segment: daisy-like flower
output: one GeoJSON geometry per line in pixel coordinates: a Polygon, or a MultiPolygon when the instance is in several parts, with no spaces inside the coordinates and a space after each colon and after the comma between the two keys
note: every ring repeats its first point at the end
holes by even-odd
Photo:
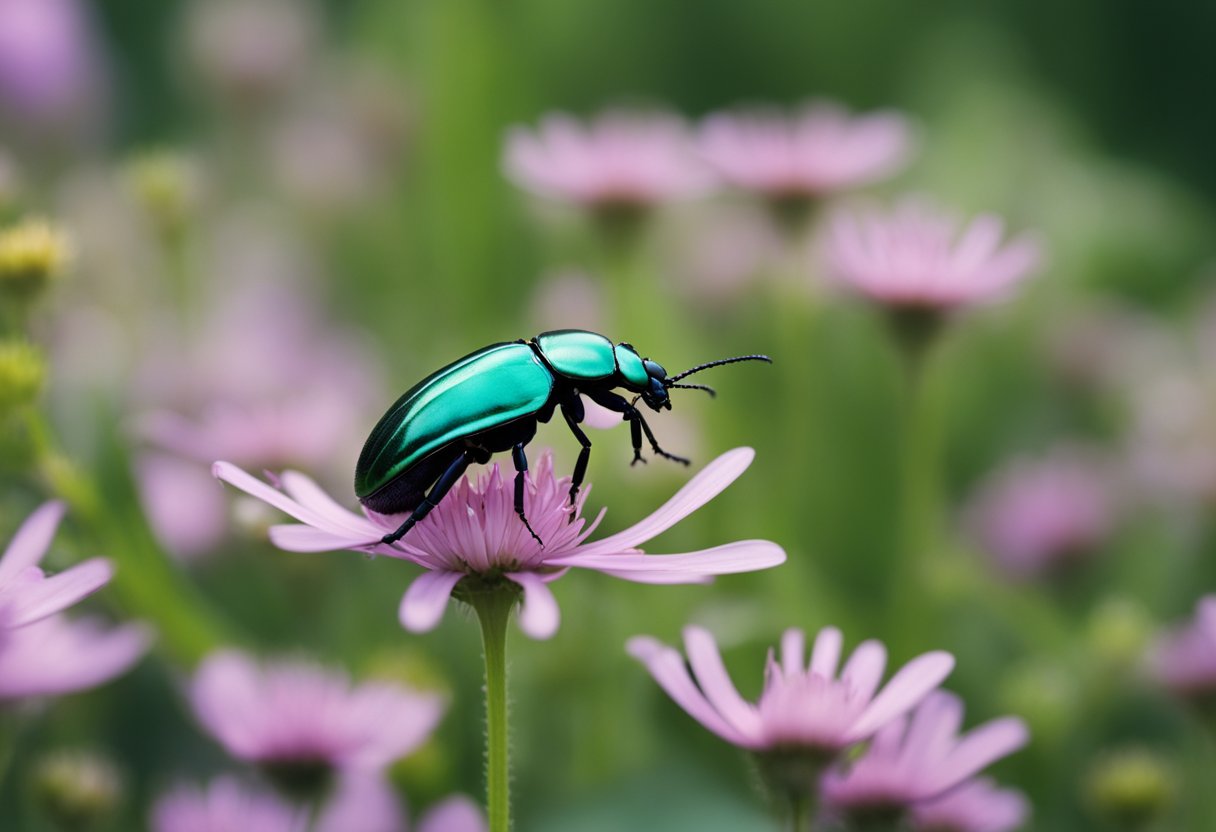
{"type": "Polygon", "coordinates": [[[1149,670],[1158,682],[1173,693],[1201,704],[1216,705],[1216,593],[1202,597],[1197,606],[1195,618],[1190,623],[1159,638],[1153,647],[1148,658],[1149,670]]]}
{"type": "Polygon", "coordinates": [[[151,642],[151,631],[142,624],[129,624],[108,628],[92,618],[73,622],[63,616],[55,616],[20,628],[0,632],[0,703],[31,698],[62,695],[88,689],[107,682],[130,669],[147,650],[151,642]]]}
{"type": "Polygon", "coordinates": [[[789,629],[782,637],[780,661],[769,654],[763,692],[755,704],[743,700],[730,680],[712,634],[693,625],[683,630],[688,664],[679,652],[648,636],[631,638],[626,649],[646,665],[651,674],[671,698],[703,726],[725,740],[757,754],[763,776],[778,790],[794,795],[811,789],[820,771],[843,750],[874,735],[877,731],[915,706],[949,674],[955,664],[952,655],[940,651],[923,654],[902,667],[879,692],[886,659],[885,647],[873,640],[861,643],[838,673],[843,641],[840,630],[824,627],[816,637],[809,664],[805,660],[805,637],[801,630],[789,629]]]}
{"type": "Polygon", "coordinates": [[[1004,225],[1000,218],[986,214],[975,218],[960,232],[956,219],[917,200],[905,199],[891,213],[842,211],[832,218],[826,242],[826,259],[830,272],[840,283],[880,304],[893,308],[940,312],[1000,298],[1037,266],[1041,257],[1038,242],[1025,234],[1003,243],[1004,225]]]}
{"type": "Polygon", "coordinates": [[[982,547],[1006,571],[1016,578],[1030,578],[1065,566],[1094,553],[1110,536],[1115,522],[1117,509],[1109,472],[1095,458],[1073,451],[1063,449],[1038,460],[1018,460],[996,474],[982,486],[968,510],[969,524],[982,547]]]}
{"type": "Polygon", "coordinates": [[[656,584],[704,582],[717,575],[765,569],[785,562],[785,552],[775,544],[764,540],[744,540],[694,552],[659,556],[647,554],[637,547],[679,522],[725,489],[748,467],[755,454],[750,448],[738,448],[715,459],[654,513],[626,530],[590,543],[588,539],[604,515],[604,510],[589,524],[581,514],[590,487],[584,486],[573,508],[567,500],[571,479],[554,475],[551,453],[541,453],[525,480],[525,514],[544,546],[535,540],[513,509],[513,475],[504,475],[496,464],[478,479],[465,478],[403,539],[390,546],[380,540],[399,525],[402,518],[355,513],[338,504],[307,477],[295,472],[284,472],[276,489],[226,462],[215,463],[214,475],[304,523],[271,527],[270,538],[281,549],[305,552],[347,549],[410,561],[428,570],[411,584],[400,605],[399,616],[404,628],[419,633],[436,627],[454,590],[461,581],[510,581],[522,588],[521,628],[533,638],[549,638],[558,628],[560,612],[548,584],[573,567],[586,568],[631,581],[656,584]]]}
{"type": "Polygon", "coordinates": [[[834,812],[850,818],[879,817],[899,817],[913,804],[940,796],[973,776],[986,766],[1024,746],[1029,737],[1025,724],[1018,718],[1006,717],[993,720],[964,735],[959,734],[963,716],[963,705],[958,697],[944,691],[935,691],[924,699],[910,718],[903,716],[889,722],[877,732],[864,755],[855,761],[839,765],[824,776],[820,789],[826,805],[834,812]]]}
{"type": "Polygon", "coordinates": [[[225,650],[211,655],[201,664],[191,686],[191,701],[196,715],[207,731],[234,757],[259,764],[285,786],[307,792],[328,782],[329,775],[339,770],[377,771],[418,748],[435,728],[445,708],[441,698],[385,682],[372,682],[353,687],[345,674],[298,661],[261,665],[242,653],[225,650]]]}
{"type": "Polygon", "coordinates": [[[687,125],[677,116],[608,111],[585,124],[566,114],[547,115],[535,131],[521,127],[512,128],[507,137],[503,164],[506,175],[518,186],[537,195],[598,211],[645,209],[660,203],[700,195],[713,184],[711,173],[694,152],[687,125]]]}
{"type": "Polygon", "coordinates": [[[91,559],[49,577],[37,565],[46,554],[64,512],[64,505],[57,501],[43,504],[19,527],[0,560],[0,633],[6,628],[21,627],[59,612],[76,603],[108,582],[113,574],[112,564],[104,558],[91,559]]]}
{"type": "Polygon", "coordinates": [[[406,828],[422,832],[486,832],[485,814],[468,798],[460,795],[447,798],[423,814],[415,825],[407,823],[405,808],[390,784],[383,777],[358,774],[344,776],[316,822],[314,832],[405,832],[406,828]]]}
{"type": "Polygon", "coordinates": [[[1030,814],[1030,806],[1024,795],[1016,790],[998,788],[989,778],[975,778],[953,789],[945,795],[915,805],[910,812],[911,828],[919,832],[1010,832],[1023,826],[1030,814]]]}
{"type": "Polygon", "coordinates": [[[698,143],[702,155],[728,184],[779,202],[794,200],[811,201],[841,190],[861,186],[893,174],[907,162],[912,143],[911,130],[906,118],[890,111],[855,116],[834,103],[817,100],[790,117],[774,110],[709,115],[699,130],[698,143]]]}
{"type": "Polygon", "coordinates": [[[307,832],[308,813],[302,809],[292,807],[274,794],[251,788],[230,777],[221,777],[204,790],[188,786],[178,786],[158,800],[152,809],[150,825],[152,832],[243,832],[248,829],[263,832],[307,832]]]}

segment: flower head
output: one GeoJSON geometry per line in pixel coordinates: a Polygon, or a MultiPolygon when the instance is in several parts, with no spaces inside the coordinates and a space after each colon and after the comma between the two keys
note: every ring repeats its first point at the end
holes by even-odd
{"type": "Polygon", "coordinates": [[[0,702],[37,697],[62,695],[95,687],[127,671],[147,650],[151,641],[151,631],[143,624],[128,624],[108,629],[95,619],[72,621],[63,616],[56,616],[13,630],[0,630],[0,702]]]}
{"type": "Polygon", "coordinates": [[[294,808],[275,795],[250,788],[229,777],[216,779],[206,790],[181,785],[159,799],[151,811],[151,832],[238,832],[242,830],[257,830],[261,832],[306,832],[309,817],[305,810],[294,808]]]}
{"type": "Polygon", "coordinates": [[[64,512],[63,503],[49,502],[37,509],[20,527],[0,559],[0,634],[7,628],[20,627],[50,616],[74,604],[109,581],[114,573],[110,562],[102,558],[91,559],[49,577],[37,565],[45,555],[64,512]]]}
{"type": "Polygon", "coordinates": [[[585,124],[564,113],[546,116],[536,131],[516,126],[508,134],[503,162],[506,175],[522,188],[540,196],[594,209],[617,208],[645,208],[659,203],[701,194],[713,184],[710,174],[692,150],[691,138],[684,122],[675,116],[608,111],[585,124]]]}
{"type": "Polygon", "coordinates": [[[236,651],[221,651],[206,658],[199,668],[191,686],[191,702],[199,720],[233,757],[262,765],[273,774],[311,782],[339,770],[378,770],[419,747],[436,726],[445,707],[440,697],[379,681],[353,687],[346,675],[303,662],[283,662],[260,666],[249,657],[236,651]]]}
{"type": "Polygon", "coordinates": [[[711,115],[703,124],[698,135],[699,150],[727,183],[772,199],[814,199],[837,191],[866,184],[892,174],[907,161],[911,145],[911,131],[905,118],[895,113],[885,112],[854,116],[832,102],[813,102],[791,117],[774,111],[711,115]]]}
{"type": "Polygon", "coordinates": [[[71,261],[72,251],[68,238],[61,230],[42,219],[26,219],[0,232],[0,293],[23,301],[39,294],[49,282],[60,275],[71,261]]]}
{"type": "Polygon", "coordinates": [[[998,788],[989,778],[978,778],[969,781],[941,796],[915,805],[910,812],[912,830],[919,832],[1010,832],[1024,825],[1030,813],[1030,807],[1024,795],[1018,791],[998,788]]]}
{"type": "Polygon", "coordinates": [[[993,720],[964,735],[960,735],[964,706],[959,698],[944,691],[935,691],[925,698],[910,718],[902,716],[888,723],[878,731],[864,755],[851,763],[843,764],[825,774],[821,787],[825,802],[832,810],[849,816],[903,811],[918,802],[940,796],[973,776],[986,766],[1023,746],[1028,740],[1028,731],[1022,720],[1010,717],[993,720]]]}
{"type": "Polygon", "coordinates": [[[541,453],[525,479],[524,512],[543,545],[536,541],[513,510],[513,476],[505,476],[496,464],[478,478],[465,477],[404,539],[388,546],[380,539],[399,525],[400,518],[355,513],[339,505],[306,476],[288,470],[279,480],[282,491],[260,481],[227,462],[215,464],[214,475],[299,520],[303,523],[271,527],[271,541],[288,551],[328,551],[346,549],[404,559],[427,569],[407,590],[400,607],[400,619],[406,630],[425,631],[437,626],[453,590],[463,578],[511,581],[521,587],[524,599],[520,622],[527,635],[546,639],[557,630],[560,614],[548,584],[573,567],[587,568],[627,580],[648,583],[691,583],[708,581],[712,576],[774,567],[785,560],[784,552],[770,541],[744,540],[690,553],[659,556],[647,554],[637,547],[679,522],[721,492],[748,467],[755,452],[740,447],[714,460],[657,511],[628,529],[593,542],[587,542],[605,511],[589,524],[581,514],[589,489],[585,486],[573,508],[568,501],[570,477],[555,477],[551,454],[541,453]]]}
{"type": "Polygon", "coordinates": [[[832,219],[826,243],[826,255],[830,271],[839,282],[872,300],[890,307],[931,311],[941,311],[997,299],[1033,270],[1040,260],[1039,245],[1026,234],[1002,244],[1003,222],[994,215],[980,215],[959,232],[957,220],[920,202],[905,199],[890,214],[841,212],[832,219]]]}
{"type": "Polygon", "coordinates": [[[971,524],[981,545],[1011,575],[1024,578],[1038,575],[1092,553],[1109,537],[1116,519],[1116,507],[1109,474],[1096,460],[1075,452],[1061,451],[1040,460],[1019,460],[998,473],[982,486],[969,510],[971,524]]]}
{"type": "Polygon", "coordinates": [[[940,651],[924,654],[902,667],[879,692],[887,652],[877,640],[861,643],[837,675],[843,637],[837,628],[825,628],[818,633],[808,665],[804,657],[805,639],[801,630],[787,630],[782,639],[780,661],[769,655],[763,692],[755,704],[743,700],[728,677],[713,637],[704,629],[689,626],[683,631],[691,676],[681,653],[649,637],[635,637],[628,642],[629,653],[644,663],[661,687],[699,723],[725,740],[752,751],[808,751],[829,759],[847,747],[870,737],[883,726],[911,709],[946,677],[955,665],[951,655],[940,651]]]}
{"type": "Polygon", "coordinates": [[[1157,640],[1149,657],[1149,670],[1164,687],[1183,697],[1204,701],[1212,700],[1216,693],[1216,593],[1202,597],[1197,606],[1194,620],[1185,626],[1166,634],[1157,640]]]}

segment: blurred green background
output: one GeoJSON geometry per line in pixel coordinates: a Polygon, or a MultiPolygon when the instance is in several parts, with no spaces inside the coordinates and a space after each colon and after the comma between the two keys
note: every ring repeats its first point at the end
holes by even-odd
{"type": "MultiPolygon", "coordinates": [[[[1011,456],[1079,438],[1119,451],[1126,416],[1110,396],[1071,383],[1053,362],[1057,334],[1103,299],[1127,303],[1178,332],[1188,326],[1211,281],[1216,173],[1214,5],[1182,2],[783,2],[632,0],[611,3],[360,0],[314,8],[320,30],[308,61],[325,78],[367,70],[391,103],[393,139],[359,199],[306,205],[269,180],[263,114],[244,111],[208,89],[188,57],[189,5],[106,0],[93,9],[111,74],[111,114],[97,139],[67,149],[17,148],[30,173],[30,204],[56,216],[68,182],[82,170],[116,171],[144,151],[163,148],[204,158],[206,205],[186,222],[186,260],[207,229],[254,204],[310,253],[333,321],[362,335],[383,364],[384,404],[436,367],[480,346],[562,324],[538,308],[555,272],[584,272],[598,288],[600,329],[677,369],[729,354],[765,351],[777,363],[718,370],[716,401],[690,393],[652,424],[668,449],[703,462],[738,444],[757,447],[757,462],[732,489],[648,549],[677,552],[744,537],[769,537],[787,548],[789,563],[771,572],[723,578],[711,587],[646,587],[575,573],[554,584],[564,623],[550,643],[511,634],[516,816],[519,830],[734,830],[766,828],[765,809],[743,756],[683,715],[622,648],[628,636],[647,633],[673,643],[689,621],[714,629],[745,697],[759,694],[763,656],[785,627],[841,626],[850,646],[872,636],[891,644],[893,666],[929,649],[949,649],[959,662],[947,685],[967,700],[969,725],[1009,712],[1029,720],[1034,741],[994,772],[1032,797],[1035,830],[1110,829],[1086,801],[1085,773],[1116,749],[1147,747],[1166,761],[1179,793],[1159,829],[1216,828],[1210,784],[1216,750],[1188,713],[1137,680],[1138,652],[1154,626],[1185,616],[1216,577],[1209,506],[1189,507],[1184,531],[1160,512],[1132,512],[1103,556],[1066,586],[1010,585],[959,532],[958,510],[980,479],[1011,456]],[[909,170],[874,193],[927,192],[964,211],[992,210],[1046,238],[1049,266],[1011,302],[959,319],[930,370],[941,443],[944,559],[950,568],[911,604],[915,622],[891,617],[901,433],[908,414],[897,357],[872,311],[756,277],[724,301],[702,290],[682,254],[705,232],[697,208],[673,207],[627,257],[568,214],[540,208],[500,174],[504,130],[558,109],[584,115],[620,103],[670,108],[691,118],[743,103],[796,104],[810,97],[829,97],[857,109],[897,107],[916,121],[921,147],[909,170]]],[[[394,614],[412,567],[353,555],[289,556],[240,534],[214,557],[189,566],[187,582],[245,644],[432,684],[450,693],[451,708],[431,746],[394,772],[413,807],[455,790],[481,795],[481,670],[476,622],[452,609],[434,634],[404,634],[394,614]]],[[[49,748],[84,744],[114,755],[131,790],[116,829],[140,827],[153,795],[182,776],[197,779],[226,766],[221,753],[194,726],[180,696],[187,669],[170,638],[159,653],[114,685],[58,702],[21,745],[24,761],[49,748]]],[[[659,461],[632,470],[626,430],[594,434],[590,506],[608,505],[605,534],[633,522],[679,487],[687,472],[659,461]]],[[[106,481],[123,482],[128,462],[125,399],[58,387],[52,399],[65,446],[106,481]]],[[[38,829],[23,796],[21,764],[0,793],[0,828],[38,829]]],[[[34,480],[12,475],[6,531],[42,496],[34,480]]],[[[99,268],[86,245],[60,296],[84,295],[99,268]]],[[[547,427],[533,447],[554,446],[560,471],[571,467],[577,448],[563,428],[547,427]]],[[[153,613],[115,592],[102,596],[122,616],[153,613]]],[[[777,270],[811,270],[810,259],[791,255],[777,270]]],[[[153,267],[134,281],[170,281],[153,267]]]]}

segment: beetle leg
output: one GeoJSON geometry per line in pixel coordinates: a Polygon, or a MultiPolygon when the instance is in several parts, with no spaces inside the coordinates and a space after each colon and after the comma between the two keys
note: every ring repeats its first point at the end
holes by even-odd
{"type": "Polygon", "coordinates": [[[640,425],[641,429],[644,433],[650,444],[653,452],[657,455],[670,460],[687,466],[692,462],[688,459],[665,451],[659,446],[655,437],[650,427],[643,417],[641,412],[634,408],[632,414],[626,414],[626,418],[632,418],[635,426],[640,425]]]}
{"type": "Polygon", "coordinates": [[[427,515],[446,495],[463,474],[473,460],[472,454],[468,450],[456,458],[435,483],[425,497],[399,527],[393,532],[384,536],[380,542],[390,546],[402,538],[413,526],[427,515]]]}
{"type": "Polygon", "coordinates": [[[641,420],[641,413],[622,396],[606,391],[586,391],[590,398],[602,406],[622,414],[625,421],[630,422],[631,439],[634,455],[631,466],[640,462],[645,464],[646,460],[641,456],[642,440],[642,431],[645,430],[647,435],[651,440],[651,444],[659,455],[671,457],[659,449],[643,420],[641,420]]]}
{"type": "MultiPolygon", "coordinates": [[[[575,504],[577,494],[584,480],[589,460],[592,444],[589,439],[579,426],[577,414],[563,404],[562,412],[571,431],[581,446],[580,452],[575,467],[569,492],[569,501],[572,508],[575,504]]],[[[569,516],[569,522],[573,522],[575,515],[573,510],[569,516]]]]}
{"type": "Polygon", "coordinates": [[[525,515],[524,504],[525,475],[528,469],[528,465],[523,442],[512,446],[512,457],[516,471],[514,486],[514,507],[515,511],[529,532],[543,549],[544,543],[532,528],[525,515]]]}

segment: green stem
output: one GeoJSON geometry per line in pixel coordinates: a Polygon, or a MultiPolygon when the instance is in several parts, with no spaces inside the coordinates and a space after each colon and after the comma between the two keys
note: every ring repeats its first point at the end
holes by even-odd
{"type": "Polygon", "coordinates": [[[811,832],[813,816],[813,802],[808,792],[791,794],[790,805],[790,832],[811,832]]]}
{"type": "Polygon", "coordinates": [[[508,622],[519,593],[514,584],[502,580],[476,587],[462,587],[459,597],[475,609],[480,623],[485,664],[486,721],[487,808],[490,832],[509,832],[511,827],[508,710],[506,648],[508,622]]]}

